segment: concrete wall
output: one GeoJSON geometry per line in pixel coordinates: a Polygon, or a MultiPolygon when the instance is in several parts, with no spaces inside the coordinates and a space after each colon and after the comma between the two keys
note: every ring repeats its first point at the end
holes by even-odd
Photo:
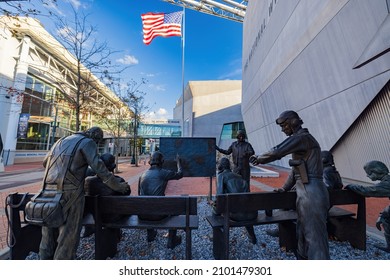
{"type": "MultiPolygon", "coordinates": [[[[243,87],[242,112],[250,142],[259,153],[266,151],[283,140],[285,136],[274,121],[283,110],[296,110],[303,120],[305,125],[318,140],[322,148],[330,150],[354,122],[390,79],[390,52],[363,67],[354,70],[353,67],[382,24],[388,14],[386,0],[375,0],[371,1],[359,0],[321,1],[303,0],[269,1],[249,1],[244,23],[243,54],[243,87]]],[[[276,163],[287,167],[287,158],[276,163]]],[[[376,142],[374,134],[371,141],[376,142]]]]}
{"type": "MultiPolygon", "coordinates": [[[[184,116],[185,114],[184,137],[214,137],[219,139],[222,127],[224,123],[242,121],[241,108],[241,81],[190,81],[187,86],[185,91],[184,116]],[[188,129],[186,129],[186,119],[188,124],[188,129]]],[[[181,119],[182,108],[181,97],[174,110],[174,119],[181,119]]]]}

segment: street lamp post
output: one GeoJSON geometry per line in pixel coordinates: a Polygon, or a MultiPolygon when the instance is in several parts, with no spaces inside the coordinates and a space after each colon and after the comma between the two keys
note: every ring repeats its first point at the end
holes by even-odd
{"type": "Polygon", "coordinates": [[[53,102],[53,105],[55,109],[55,113],[54,122],[52,126],[52,131],[51,144],[50,149],[53,146],[55,139],[57,125],[58,108],[53,102]]]}
{"type": "Polygon", "coordinates": [[[133,108],[135,109],[134,112],[135,118],[134,116],[133,131],[133,135],[134,139],[133,146],[133,153],[131,161],[131,164],[135,164],[135,166],[138,166],[136,151],[137,144],[136,146],[137,138],[137,108],[133,108]]]}

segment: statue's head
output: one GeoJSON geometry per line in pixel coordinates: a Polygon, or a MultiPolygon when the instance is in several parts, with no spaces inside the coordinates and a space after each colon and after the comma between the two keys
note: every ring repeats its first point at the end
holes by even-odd
{"type": "Polygon", "coordinates": [[[302,119],[299,116],[295,111],[289,110],[281,113],[279,117],[276,120],[276,124],[280,125],[282,129],[283,132],[288,136],[289,136],[296,132],[300,128],[303,123],[302,119]]]}
{"type": "Polygon", "coordinates": [[[164,158],[162,153],[157,151],[155,151],[151,156],[149,162],[149,163],[152,167],[153,165],[162,166],[162,165],[164,162],[164,158]]]}
{"type": "Polygon", "coordinates": [[[236,138],[239,139],[237,140],[241,142],[245,141],[246,135],[245,131],[243,130],[238,130],[236,138]]]}
{"type": "Polygon", "coordinates": [[[327,151],[323,150],[325,151],[321,151],[321,156],[323,165],[325,166],[329,166],[334,165],[334,160],[333,156],[331,152],[327,151]]]}
{"type": "Polygon", "coordinates": [[[372,181],[381,180],[385,175],[389,174],[389,170],[387,166],[382,162],[380,161],[374,160],[366,163],[363,167],[367,175],[372,181]]]}
{"type": "Polygon", "coordinates": [[[104,153],[106,154],[101,155],[100,159],[102,160],[107,168],[110,172],[113,172],[116,167],[115,158],[113,155],[109,153],[104,153]]]}
{"type": "Polygon", "coordinates": [[[231,170],[230,166],[230,162],[228,158],[224,157],[223,157],[219,160],[217,168],[219,172],[220,171],[227,170],[231,170]]]}
{"type": "Polygon", "coordinates": [[[103,139],[103,130],[99,127],[91,127],[85,131],[85,135],[89,138],[90,138],[96,143],[98,143],[102,141],[103,139]]]}

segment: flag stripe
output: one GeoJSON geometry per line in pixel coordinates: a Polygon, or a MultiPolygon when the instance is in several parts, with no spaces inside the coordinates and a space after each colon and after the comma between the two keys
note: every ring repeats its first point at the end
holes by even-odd
{"type": "Polygon", "coordinates": [[[143,42],[148,46],[154,38],[158,36],[165,37],[177,36],[181,36],[181,26],[182,12],[176,12],[174,13],[167,13],[169,14],[161,13],[149,13],[141,15],[143,26],[143,42]]]}

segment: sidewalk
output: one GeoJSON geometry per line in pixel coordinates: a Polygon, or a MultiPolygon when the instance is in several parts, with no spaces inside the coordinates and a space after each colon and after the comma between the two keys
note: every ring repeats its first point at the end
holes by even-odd
{"type": "MultiPolygon", "coordinates": [[[[174,180],[169,182],[166,190],[166,195],[183,195],[181,194],[200,196],[209,196],[211,190],[211,195],[215,195],[216,186],[215,177],[211,178],[207,177],[185,177],[179,180],[174,180]]],[[[4,189],[0,189],[0,252],[8,249],[7,242],[7,219],[5,215],[5,201],[8,194],[15,192],[23,193],[27,192],[32,193],[37,193],[41,187],[41,181],[4,189]]],[[[252,177],[251,182],[251,192],[256,192],[271,191],[275,188],[281,187],[285,181],[289,173],[289,169],[268,165],[260,167],[279,173],[279,177],[252,177]]],[[[383,232],[379,231],[375,228],[375,223],[379,213],[388,205],[388,198],[366,198],[367,227],[367,233],[376,238],[383,240],[383,232]]],[[[131,189],[131,195],[137,195],[138,185],[138,178],[150,166],[142,161],[138,167],[130,164],[130,159],[126,158],[121,158],[119,164],[119,175],[129,182],[131,189]]],[[[5,172],[0,173],[0,183],[7,177],[13,176],[20,181],[27,181],[31,178],[31,174],[42,172],[42,177],[44,170],[40,161],[35,163],[19,164],[5,167],[5,172]]]]}

